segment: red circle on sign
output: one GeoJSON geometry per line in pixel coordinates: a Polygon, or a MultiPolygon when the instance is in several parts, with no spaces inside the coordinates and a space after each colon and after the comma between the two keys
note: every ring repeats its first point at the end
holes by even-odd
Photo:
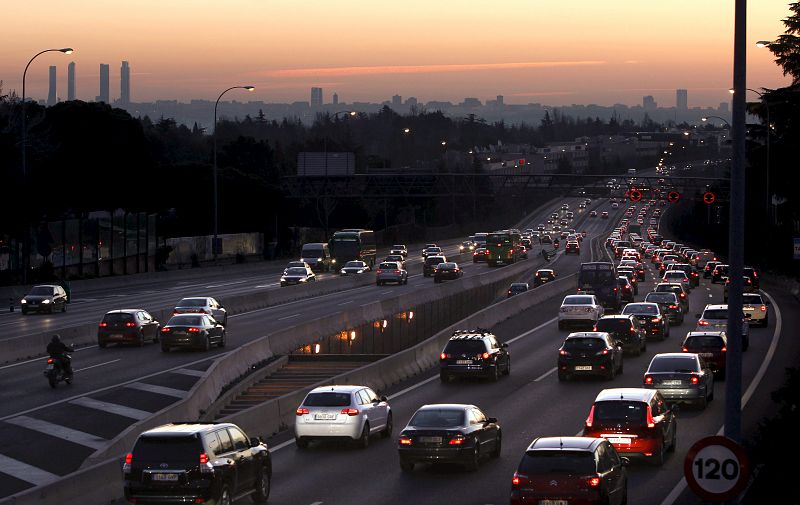
{"type": "Polygon", "coordinates": [[[694,443],[687,453],[684,462],[684,476],[691,490],[702,499],[714,502],[723,502],[731,500],[738,496],[747,484],[749,476],[749,465],[747,455],[741,446],[729,438],[722,436],[708,436],[694,443]],[[702,468],[707,471],[708,479],[719,478],[712,475],[726,472],[724,465],[715,460],[716,464],[709,464],[701,459],[695,460],[702,450],[715,447],[733,454],[738,465],[738,472],[735,483],[727,490],[723,492],[715,492],[704,487],[696,478],[693,467],[697,466],[699,461],[702,468]]]}
{"type": "Polygon", "coordinates": [[[715,199],[715,195],[714,193],[709,191],[709,192],[704,193],[703,197],[703,201],[707,204],[711,204],[714,203],[715,199]]]}
{"type": "Polygon", "coordinates": [[[679,193],[675,191],[672,191],[668,193],[668,200],[673,203],[677,202],[680,198],[681,197],[680,193],[679,193]]]}
{"type": "Polygon", "coordinates": [[[630,192],[629,197],[631,201],[635,202],[639,202],[642,198],[642,194],[639,190],[635,189],[631,189],[630,192]]]}

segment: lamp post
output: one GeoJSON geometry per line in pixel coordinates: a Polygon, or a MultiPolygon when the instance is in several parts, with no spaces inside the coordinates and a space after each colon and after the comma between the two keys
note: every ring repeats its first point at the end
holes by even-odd
{"type": "MultiPolygon", "coordinates": [[[[751,88],[746,88],[747,91],[750,91],[758,95],[766,109],[766,152],[766,194],[765,211],[768,221],[770,216],[770,209],[769,211],[770,199],[769,181],[770,171],[770,147],[771,127],[769,101],[764,99],[764,93],[751,88]]],[[[770,43],[766,41],[760,41],[757,44],[758,47],[765,47],[770,43]]],[[[731,94],[733,94],[734,90],[730,89],[731,94]]]]}
{"type": "Polygon", "coordinates": [[[730,123],[725,119],[721,117],[711,115],[713,116],[708,116],[700,118],[702,122],[708,122],[709,119],[718,119],[725,123],[726,127],[730,129],[731,127],[730,123]]]}
{"type": "MultiPolygon", "coordinates": [[[[60,52],[64,54],[73,54],[73,49],[68,47],[58,49],[54,48],[41,51],[33,56],[26,65],[23,73],[22,86],[22,181],[24,194],[27,194],[27,167],[26,152],[27,130],[26,105],[26,77],[28,69],[34,60],[39,56],[48,52],[60,52]]],[[[22,275],[23,284],[27,284],[27,273],[29,257],[29,250],[28,223],[26,217],[23,235],[23,256],[22,261],[23,277],[22,275]]]]}
{"type": "Polygon", "coordinates": [[[212,252],[213,258],[216,260],[218,252],[221,248],[218,247],[218,179],[217,156],[217,111],[220,100],[227,92],[236,89],[244,89],[250,92],[255,91],[255,86],[233,86],[223,91],[218,97],[215,103],[214,110],[214,118],[213,125],[214,129],[213,136],[213,208],[214,215],[213,218],[213,229],[212,252]]]}
{"type": "MultiPolygon", "coordinates": [[[[328,136],[326,132],[323,137],[324,145],[324,158],[325,176],[327,181],[328,172],[327,167],[327,144],[328,136]]],[[[340,114],[346,114],[349,116],[353,117],[357,115],[357,111],[346,110],[342,110],[332,114],[332,118],[335,120],[340,114]]]]}

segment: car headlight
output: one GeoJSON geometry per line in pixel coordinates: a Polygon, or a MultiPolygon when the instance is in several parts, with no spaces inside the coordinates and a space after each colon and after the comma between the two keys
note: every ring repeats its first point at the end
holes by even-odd
{"type": "Polygon", "coordinates": [[[362,269],[360,269],[356,272],[360,274],[364,272],[366,270],[362,269]]]}
{"type": "Polygon", "coordinates": [[[285,282],[286,280],[286,278],[282,276],[281,279],[280,277],[281,282],[285,282]]]}
{"type": "Polygon", "coordinates": [[[306,282],[307,280],[307,278],[301,278],[300,277],[299,282],[306,282]]]}
{"type": "Polygon", "coordinates": [[[344,274],[342,275],[346,274],[346,271],[343,269],[341,269],[340,272],[340,274],[344,274]]]}
{"type": "Polygon", "coordinates": [[[331,259],[331,263],[334,264],[336,263],[336,260],[335,259],[331,259]]]}
{"type": "Polygon", "coordinates": [[[42,301],[43,304],[47,304],[51,303],[51,300],[50,299],[46,299],[42,301]]]}
{"type": "Polygon", "coordinates": [[[25,299],[23,299],[19,302],[22,304],[26,304],[27,302],[27,300],[25,299]]]}

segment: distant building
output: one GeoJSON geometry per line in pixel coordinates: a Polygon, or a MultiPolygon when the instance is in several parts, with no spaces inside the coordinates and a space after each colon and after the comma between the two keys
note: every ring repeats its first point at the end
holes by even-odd
{"type": "Polygon", "coordinates": [[[130,104],[130,69],[128,61],[122,61],[120,79],[120,84],[121,88],[120,93],[120,100],[121,104],[125,105],[130,104]]]}
{"type": "Polygon", "coordinates": [[[332,98],[332,103],[334,106],[339,104],[338,94],[337,93],[333,93],[332,98]]]}
{"type": "Polygon", "coordinates": [[[57,66],[49,66],[49,90],[47,102],[46,102],[48,106],[56,105],[57,101],[57,66]]]}
{"type": "Polygon", "coordinates": [[[396,110],[400,108],[402,105],[402,97],[399,95],[393,95],[392,97],[391,104],[392,108],[396,110]]]}
{"type": "Polygon", "coordinates": [[[504,104],[504,96],[502,95],[497,95],[496,100],[496,105],[500,107],[502,107],[504,104]]]}
{"type": "Polygon", "coordinates": [[[684,110],[688,109],[688,91],[685,89],[676,89],[676,104],[678,109],[684,110]]]}
{"type": "Polygon", "coordinates": [[[99,90],[99,94],[96,98],[97,102],[109,103],[109,64],[100,64],[99,90]]]}
{"type": "Polygon", "coordinates": [[[657,102],[655,101],[653,96],[649,95],[643,97],[643,109],[647,111],[653,111],[657,109],[657,102]]]}
{"type": "Polygon", "coordinates": [[[75,62],[70,62],[68,65],[68,72],[67,95],[67,100],[72,101],[76,99],[75,76],[75,70],[76,66],[75,62]]]}
{"type": "Polygon", "coordinates": [[[468,97],[463,99],[464,100],[462,104],[463,107],[478,107],[482,106],[482,104],[480,100],[476,98],[468,97]]]}
{"type": "Polygon", "coordinates": [[[418,99],[415,97],[409,97],[405,102],[405,104],[409,109],[418,105],[418,99]]]}
{"type": "Polygon", "coordinates": [[[311,87],[311,99],[310,104],[312,108],[318,108],[322,107],[323,103],[323,92],[322,88],[316,87],[311,87]]]}

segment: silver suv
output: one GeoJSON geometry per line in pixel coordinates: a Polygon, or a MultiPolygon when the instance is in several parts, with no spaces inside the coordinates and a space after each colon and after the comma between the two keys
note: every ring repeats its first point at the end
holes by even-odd
{"type": "MultiPolygon", "coordinates": [[[[695,315],[699,318],[695,331],[722,331],[731,336],[727,330],[728,318],[728,304],[709,304],[705,306],[703,313],[695,315]]],[[[749,315],[743,315],[742,338],[742,351],[746,351],[749,346],[749,325],[748,323],[749,315]]]]}

